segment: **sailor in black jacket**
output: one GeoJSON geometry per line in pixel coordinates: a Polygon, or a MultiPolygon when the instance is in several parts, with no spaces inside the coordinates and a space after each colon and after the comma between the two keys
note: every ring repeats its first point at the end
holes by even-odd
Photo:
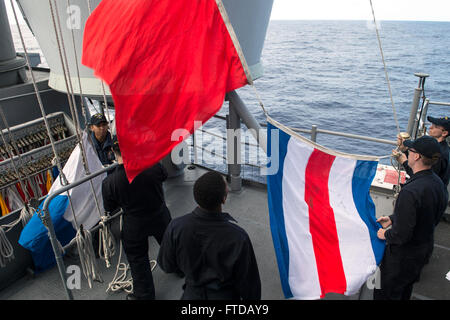
{"type": "Polygon", "coordinates": [[[437,161],[440,155],[439,144],[435,138],[425,136],[413,141],[405,141],[404,145],[409,147],[408,162],[414,173],[401,189],[396,202],[393,215],[378,219],[383,228],[378,230],[378,237],[385,241],[387,245],[381,266],[381,288],[374,291],[374,299],[405,300],[410,299],[414,283],[419,276],[432,247],[434,230],[441,212],[446,205],[444,194],[444,185],[442,181],[431,169],[433,163],[437,161]],[[389,226],[393,227],[386,230],[389,226]]]}
{"type": "MultiPolygon", "coordinates": [[[[426,119],[432,123],[428,130],[429,136],[434,137],[439,143],[440,153],[441,155],[439,160],[432,166],[432,170],[440,177],[444,184],[445,188],[445,201],[448,202],[449,198],[447,187],[450,179],[450,167],[449,163],[450,157],[450,149],[446,140],[450,133],[450,120],[448,117],[436,118],[429,116],[426,119]]],[[[406,172],[410,176],[414,175],[413,174],[412,170],[408,163],[407,156],[407,150],[404,154],[394,151],[393,154],[398,158],[398,162],[402,164],[406,172]]],[[[405,151],[406,147],[402,145],[403,140],[398,140],[400,150],[405,151]]],[[[437,223],[441,220],[440,219],[445,211],[446,207],[441,213],[437,223]]]]}
{"type": "Polygon", "coordinates": [[[167,170],[159,163],[141,173],[130,183],[127,178],[117,140],[114,139],[113,149],[120,165],[109,175],[104,180],[102,186],[103,204],[106,212],[112,212],[120,207],[124,210],[123,221],[123,226],[121,235],[123,247],[129,263],[133,282],[133,293],[128,295],[127,299],[132,300],[155,299],[155,291],[148,253],[148,236],[154,236],[158,243],[161,243],[164,232],[171,219],[170,213],[165,202],[162,183],[167,177],[167,170]]]}
{"type": "Polygon", "coordinates": [[[185,273],[184,291],[182,299],[191,300],[216,300],[220,299],[229,300],[233,299],[256,300],[261,299],[261,286],[258,268],[251,241],[246,231],[237,225],[235,220],[227,213],[222,212],[221,208],[227,196],[227,188],[226,183],[221,175],[215,172],[208,172],[198,179],[194,186],[194,197],[199,206],[193,212],[175,219],[169,225],[164,236],[158,257],[159,266],[166,272],[185,273]]]}

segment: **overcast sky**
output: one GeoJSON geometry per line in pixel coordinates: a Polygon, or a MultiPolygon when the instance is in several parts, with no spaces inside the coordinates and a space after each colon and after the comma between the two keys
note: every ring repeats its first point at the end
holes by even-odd
{"type": "MultiPolygon", "coordinates": [[[[282,19],[283,20],[327,19],[338,20],[346,19],[359,20],[371,20],[372,17],[369,0],[274,0],[271,19],[276,20],[282,19]]],[[[414,20],[437,21],[450,21],[450,0],[372,0],[377,20],[414,20]]],[[[10,0],[5,0],[10,21],[14,21],[10,8],[10,0]]]]}
{"type": "MultiPolygon", "coordinates": [[[[343,19],[362,20],[372,20],[372,14],[369,0],[274,0],[271,19],[275,20],[280,19],[296,20],[313,19],[328,19],[339,20],[343,19]]],[[[437,21],[450,21],[450,0],[372,0],[377,20],[414,20],[437,21]]]]}

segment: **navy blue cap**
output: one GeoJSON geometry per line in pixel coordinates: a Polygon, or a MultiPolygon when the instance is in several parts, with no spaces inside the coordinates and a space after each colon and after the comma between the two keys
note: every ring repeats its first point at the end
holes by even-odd
{"type": "Polygon", "coordinates": [[[437,140],[434,138],[430,136],[423,136],[415,140],[404,140],[403,145],[409,148],[412,148],[420,154],[430,159],[437,154],[440,156],[440,146],[437,140]]]}
{"type": "Polygon", "coordinates": [[[105,122],[103,123],[108,123],[105,116],[104,115],[100,113],[95,113],[97,114],[92,115],[90,121],[90,125],[100,125],[98,124],[105,122]]]}
{"type": "Polygon", "coordinates": [[[429,116],[428,115],[427,120],[436,125],[441,126],[447,131],[450,132],[450,118],[448,117],[436,118],[429,116]]]}

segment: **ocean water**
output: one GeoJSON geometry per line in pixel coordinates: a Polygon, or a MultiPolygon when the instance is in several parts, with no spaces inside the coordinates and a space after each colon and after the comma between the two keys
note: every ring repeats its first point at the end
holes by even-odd
{"type": "MultiPolygon", "coordinates": [[[[271,21],[261,59],[265,70],[263,77],[255,81],[255,86],[269,115],[281,123],[294,128],[310,129],[313,124],[322,129],[349,133],[396,141],[397,127],[391,102],[375,28],[373,22],[361,21],[271,21]]],[[[417,72],[430,74],[425,83],[425,96],[432,101],[450,102],[450,54],[447,48],[450,41],[450,22],[423,22],[381,21],[378,26],[400,131],[406,131],[414,90],[418,84],[418,78],[413,75],[417,72]]],[[[318,134],[317,142],[326,147],[348,153],[379,156],[389,156],[394,146],[322,134],[318,134]]],[[[237,91],[252,113],[260,122],[265,123],[265,117],[253,89],[245,87],[237,91]]],[[[244,163],[262,164],[265,160],[263,153],[250,146],[250,152],[243,149],[244,163]]],[[[428,114],[436,117],[450,115],[449,108],[441,106],[429,106],[428,114]]],[[[214,120],[204,125],[209,131],[223,132],[225,126],[214,120]]],[[[246,166],[243,170],[243,175],[259,181],[258,169],[246,166]]],[[[215,152],[222,147],[211,142],[209,146],[215,152]]],[[[390,158],[383,158],[379,163],[390,164],[390,158]]],[[[225,105],[220,112],[224,116],[229,110],[225,105]]],[[[226,166],[215,165],[221,170],[226,171],[226,166]]]]}
{"type": "MultiPolygon", "coordinates": [[[[310,129],[313,124],[319,128],[386,139],[395,140],[397,129],[375,30],[372,23],[364,21],[271,21],[262,55],[262,62],[265,69],[264,77],[255,81],[255,85],[270,115],[280,122],[292,127],[310,129]]],[[[406,130],[414,91],[418,84],[418,78],[412,74],[419,72],[430,74],[425,83],[425,95],[433,101],[443,101],[450,102],[450,53],[447,48],[450,41],[450,22],[415,22],[381,21],[379,25],[381,41],[391,86],[394,103],[401,132],[406,130]]],[[[317,142],[325,146],[349,153],[366,154],[381,156],[389,154],[392,146],[319,134],[317,142]]],[[[252,90],[239,90],[241,95],[259,120],[264,121],[263,113],[256,103],[257,99],[252,90]]],[[[450,115],[449,108],[440,106],[429,106],[428,115],[439,116],[450,115]]]]}
{"type": "MultiPolygon", "coordinates": [[[[316,124],[318,128],[386,139],[394,141],[397,133],[397,129],[375,30],[373,23],[365,21],[270,21],[261,60],[264,67],[264,76],[255,81],[255,86],[269,114],[278,121],[290,127],[307,129],[316,124]]],[[[419,72],[431,74],[425,84],[425,94],[430,100],[450,102],[450,54],[447,47],[450,42],[450,22],[424,22],[380,21],[379,30],[400,129],[406,131],[414,91],[419,79],[412,74],[419,72]]],[[[390,154],[393,146],[319,134],[317,138],[318,143],[330,148],[349,153],[382,156],[390,154]]],[[[220,138],[203,135],[202,147],[220,155],[213,160],[208,152],[203,152],[199,158],[209,166],[226,172],[224,161],[220,156],[226,153],[225,144],[220,138]]],[[[254,91],[247,86],[237,91],[255,117],[264,124],[265,118],[254,91]]],[[[243,149],[244,163],[260,164],[265,162],[263,153],[251,146],[243,149]]],[[[225,122],[213,119],[204,125],[205,130],[224,136],[225,122]]],[[[430,106],[428,114],[434,116],[450,115],[448,107],[430,106]]],[[[25,38],[30,52],[39,52],[39,45],[28,31],[25,38]]],[[[258,175],[258,169],[246,166],[243,177],[258,175]]],[[[21,47],[17,32],[14,28],[16,46],[20,52],[21,47]]],[[[219,114],[224,116],[229,111],[225,103],[219,114]]],[[[389,159],[380,161],[387,163],[389,159]]]]}

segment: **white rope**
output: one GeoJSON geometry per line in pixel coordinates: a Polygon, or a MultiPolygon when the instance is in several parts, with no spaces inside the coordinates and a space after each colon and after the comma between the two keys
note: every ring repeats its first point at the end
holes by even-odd
{"type": "Polygon", "coordinates": [[[0,228],[0,267],[5,267],[6,263],[14,259],[14,249],[6,235],[6,233],[16,226],[20,222],[22,222],[22,226],[24,227],[32,217],[33,213],[26,204],[21,210],[20,215],[18,219],[8,224],[1,225],[0,228]]]}
{"type": "Polygon", "coordinates": [[[259,93],[254,84],[251,84],[251,86],[253,89],[256,96],[258,100],[258,102],[262,110],[266,117],[267,115],[268,117],[268,114],[265,108],[259,93]]]}
{"type": "Polygon", "coordinates": [[[82,269],[85,276],[88,281],[89,287],[92,288],[92,281],[104,282],[99,272],[93,247],[92,242],[92,238],[91,234],[89,230],[83,230],[79,228],[75,237],[78,249],[79,256],[82,269]]]}
{"type": "Polygon", "coordinates": [[[6,235],[6,233],[4,229],[4,226],[0,226],[0,267],[2,268],[6,266],[6,263],[14,259],[14,251],[12,246],[6,235]]]}
{"type": "MultiPolygon", "coordinates": [[[[80,73],[78,61],[78,56],[77,52],[76,47],[74,32],[74,28],[72,26],[70,29],[71,31],[71,35],[73,50],[74,55],[75,59],[75,63],[77,74],[78,83],[79,87],[80,99],[82,115],[83,115],[85,121],[85,125],[87,128],[88,120],[84,103],[84,98],[82,90],[81,78],[80,73]]],[[[67,8],[71,7],[71,3],[70,0],[67,0],[67,8]]]]}
{"type": "MultiPolygon", "coordinates": [[[[106,109],[106,117],[109,125],[111,122],[109,111],[108,103],[107,101],[106,92],[103,80],[98,78],[98,81],[99,79],[101,85],[103,98],[104,106],[106,109]]],[[[92,13],[92,9],[91,5],[90,0],[87,0],[87,3],[89,15],[92,13]]],[[[103,113],[105,113],[104,110],[103,113]]]]}
{"type": "Polygon", "coordinates": [[[50,128],[44,108],[42,100],[37,85],[33,70],[32,69],[29,58],[23,35],[21,30],[16,11],[14,5],[13,0],[10,0],[11,5],[15,21],[18,27],[18,30],[21,41],[22,47],[23,48],[27,66],[30,72],[31,77],[33,86],[40,109],[49,137],[51,146],[57,160],[57,166],[60,173],[60,178],[62,179],[63,185],[67,185],[67,180],[64,174],[63,175],[61,164],[56,149],[54,140],[50,128]]]}
{"type": "MultiPolygon", "coordinates": [[[[123,249],[122,240],[120,243],[120,251],[117,265],[115,274],[112,280],[107,287],[106,292],[110,291],[115,292],[122,290],[128,293],[133,293],[133,282],[132,278],[127,278],[129,268],[130,269],[129,265],[121,261],[123,249]],[[119,270],[121,272],[119,275],[119,270]]],[[[156,260],[150,260],[151,269],[152,273],[157,264],[156,260]]],[[[122,231],[123,217],[122,215],[120,218],[120,231],[122,231]]]]}
{"type": "MultiPolygon", "coordinates": [[[[61,27],[60,18],[58,12],[56,1],[49,0],[49,4],[56,38],[58,50],[63,71],[66,86],[69,105],[73,119],[75,123],[76,133],[82,157],[83,165],[86,175],[89,175],[90,173],[86,156],[85,147],[82,140],[81,132],[74,94],[68,61],[61,27]],[[61,37],[58,36],[58,30],[60,35],[61,37]],[[54,13],[53,5],[55,9],[54,13]]],[[[100,218],[102,214],[97,196],[95,192],[92,180],[89,180],[92,193],[95,201],[99,216],[100,218]]],[[[76,225],[78,226],[76,219],[75,212],[72,210],[73,217],[76,225]]],[[[77,59],[76,50],[74,51],[76,61],[77,59]]],[[[78,62],[76,65],[78,71],[78,62]]],[[[81,83],[80,85],[80,93],[81,91],[81,83]]],[[[80,100],[84,100],[82,96],[80,100]]]]}
{"type": "MultiPolygon", "coordinates": [[[[109,284],[106,292],[116,292],[122,290],[128,293],[133,293],[133,282],[132,278],[127,278],[128,272],[130,268],[129,265],[123,262],[120,262],[122,253],[122,244],[119,257],[119,260],[113,280],[109,284]],[[118,276],[119,270],[121,272],[118,276]]],[[[151,271],[153,271],[157,264],[156,260],[150,260],[151,271]]]]}
{"type": "MultiPolygon", "coordinates": [[[[125,263],[121,262],[122,253],[123,249],[122,242],[120,239],[120,251],[117,265],[115,274],[112,280],[107,287],[106,292],[110,291],[115,292],[121,290],[123,290],[128,293],[133,293],[133,283],[132,279],[127,279],[128,269],[129,271],[129,265],[125,263]],[[120,270],[122,272],[119,276],[118,274],[120,270]]],[[[120,220],[120,232],[122,232],[123,219],[123,215],[121,215],[120,220]]]]}
{"type": "Polygon", "coordinates": [[[399,124],[393,98],[391,87],[386,64],[383,51],[380,37],[376,19],[373,7],[372,0],[369,0],[372,11],[373,19],[377,37],[380,51],[382,60],[384,67],[385,76],[387,83],[391,102],[394,118],[397,128],[397,132],[399,135],[400,131],[399,124]]]}
{"type": "Polygon", "coordinates": [[[34,213],[34,211],[30,209],[26,204],[22,209],[20,214],[19,221],[23,222],[22,223],[22,226],[25,227],[26,225],[32,217],[34,213]]]}
{"type": "Polygon", "coordinates": [[[122,242],[120,248],[119,258],[115,274],[112,280],[107,287],[106,292],[110,291],[115,292],[122,290],[128,293],[133,293],[133,282],[132,278],[127,279],[128,272],[129,268],[129,265],[121,261],[122,251],[122,242]],[[119,270],[121,272],[118,276],[119,270]]]}
{"type": "MultiPolygon", "coordinates": [[[[12,0],[10,0],[11,5],[16,24],[17,24],[22,46],[24,51],[25,56],[28,69],[29,69],[34,89],[39,107],[42,115],[49,138],[52,150],[54,154],[56,159],[56,163],[59,173],[59,177],[62,185],[67,185],[68,181],[62,169],[61,162],[56,149],[55,143],[50,127],[40,94],[39,90],[38,90],[36,81],[33,70],[32,70],[26,46],[21,29],[19,25],[17,14],[12,0]]],[[[69,192],[68,195],[70,207],[73,215],[75,224],[78,225],[76,220],[71,197],[69,192]]],[[[56,37],[58,37],[57,34],[56,32],[56,37]]],[[[53,17],[53,10],[52,15],[53,17]]],[[[69,103],[70,105],[70,98],[69,103]]]]}
{"type": "Polygon", "coordinates": [[[107,269],[111,266],[110,259],[115,253],[115,239],[113,234],[108,223],[105,222],[109,219],[105,216],[101,216],[101,220],[100,223],[101,227],[99,230],[99,255],[101,259],[105,261],[107,269]]]}
{"type": "Polygon", "coordinates": [[[251,86],[253,83],[253,79],[251,73],[241,46],[235,32],[232,24],[222,0],[216,0],[216,3],[223,20],[236,50],[240,60],[246,76],[248,82],[251,86]]]}

